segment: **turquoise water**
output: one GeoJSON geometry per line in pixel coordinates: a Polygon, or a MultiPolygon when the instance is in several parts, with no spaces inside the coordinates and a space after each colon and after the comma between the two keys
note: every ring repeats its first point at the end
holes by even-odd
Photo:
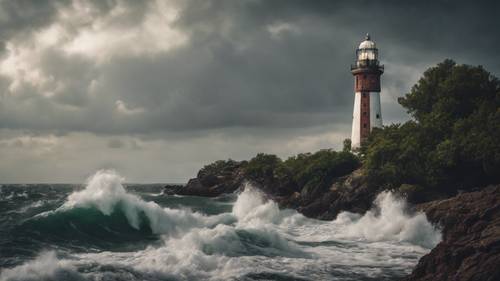
{"type": "Polygon", "coordinates": [[[364,215],[343,213],[333,222],[324,222],[306,218],[292,210],[280,210],[274,202],[265,200],[258,191],[249,186],[241,193],[215,198],[162,195],[162,185],[122,185],[120,176],[108,171],[100,171],[84,185],[1,185],[0,193],[0,280],[397,280],[409,273],[420,257],[429,251],[440,240],[440,234],[426,220],[423,214],[406,214],[405,203],[388,194],[379,195],[376,209],[364,215]]]}

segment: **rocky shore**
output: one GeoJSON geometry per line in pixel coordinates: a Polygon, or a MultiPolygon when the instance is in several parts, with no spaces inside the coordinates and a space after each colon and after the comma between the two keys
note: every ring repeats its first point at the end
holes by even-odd
{"type": "Polygon", "coordinates": [[[326,220],[334,219],[339,212],[348,211],[362,213],[369,209],[379,190],[372,186],[368,185],[362,170],[358,169],[349,174],[332,179],[330,183],[299,187],[292,180],[278,181],[272,175],[259,177],[251,177],[244,169],[246,162],[227,161],[224,165],[220,165],[220,169],[201,169],[196,178],[191,178],[184,187],[172,187],[166,188],[167,192],[176,194],[214,197],[222,194],[234,192],[246,183],[253,185],[263,191],[268,197],[276,202],[283,208],[292,208],[297,210],[308,217],[326,220]]]}
{"type": "Polygon", "coordinates": [[[429,202],[417,206],[418,209],[425,212],[429,220],[442,228],[443,240],[428,254],[422,257],[410,276],[404,280],[410,281],[445,280],[453,281],[460,280],[482,280],[489,281],[500,280],[500,185],[486,187],[480,191],[464,193],[448,199],[429,202]]]}
{"type": "MultiPolygon", "coordinates": [[[[450,198],[444,198],[439,194],[424,194],[417,188],[410,186],[402,186],[398,191],[413,204],[416,210],[425,212],[429,220],[442,229],[443,239],[428,255],[422,257],[412,274],[404,280],[410,281],[423,280],[500,280],[500,186],[492,186],[473,192],[463,193],[450,198]]],[[[196,178],[191,179],[185,186],[170,186],[165,188],[167,193],[213,197],[236,191],[247,183],[260,189],[283,208],[293,208],[308,217],[326,220],[334,219],[339,212],[344,211],[363,213],[369,209],[375,197],[383,189],[370,184],[362,169],[358,168],[347,174],[329,178],[316,185],[300,186],[288,177],[277,179],[273,172],[257,176],[250,174],[247,169],[248,161],[227,161],[219,161],[200,170],[196,178]]]]}

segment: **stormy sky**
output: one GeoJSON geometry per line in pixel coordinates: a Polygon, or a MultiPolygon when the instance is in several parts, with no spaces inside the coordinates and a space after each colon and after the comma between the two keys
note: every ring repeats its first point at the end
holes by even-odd
{"type": "Polygon", "coordinates": [[[349,70],[357,46],[368,31],[377,45],[386,71],[382,78],[382,113],[385,124],[407,120],[406,112],[396,103],[397,97],[406,94],[425,69],[447,58],[463,63],[483,66],[497,77],[500,73],[499,31],[500,5],[498,1],[401,1],[187,0],[157,1],[113,0],[73,1],[13,0],[0,2],[0,182],[83,182],[87,176],[102,168],[114,168],[130,182],[184,182],[205,164],[218,159],[247,159],[259,152],[275,153],[282,157],[323,148],[340,148],[342,140],[350,136],[353,100],[353,80],[349,70]]]}

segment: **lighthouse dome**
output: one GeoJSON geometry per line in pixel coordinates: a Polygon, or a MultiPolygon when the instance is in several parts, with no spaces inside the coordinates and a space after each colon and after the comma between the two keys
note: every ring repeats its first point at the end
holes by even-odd
{"type": "Polygon", "coordinates": [[[359,47],[356,52],[357,56],[358,63],[358,67],[360,61],[374,61],[378,60],[378,51],[375,44],[371,39],[369,34],[367,34],[364,41],[360,43],[359,47]]]}
{"type": "Polygon", "coordinates": [[[375,42],[374,42],[370,40],[366,40],[362,42],[361,42],[358,48],[361,49],[371,49],[376,48],[375,42]]]}
{"type": "Polygon", "coordinates": [[[359,49],[375,49],[376,47],[376,46],[375,42],[372,41],[369,34],[367,34],[364,41],[361,42],[358,48],[359,49]]]}

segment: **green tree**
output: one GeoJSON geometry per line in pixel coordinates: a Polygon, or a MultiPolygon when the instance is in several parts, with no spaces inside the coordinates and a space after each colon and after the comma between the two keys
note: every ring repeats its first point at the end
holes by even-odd
{"type": "Polygon", "coordinates": [[[338,152],[329,149],[325,149],[314,153],[305,153],[290,157],[285,161],[274,155],[261,153],[251,159],[245,167],[245,173],[247,177],[264,187],[269,188],[271,193],[278,194],[289,194],[296,191],[300,191],[305,188],[313,189],[318,191],[329,187],[335,178],[346,175],[350,173],[361,165],[360,161],[356,155],[346,151],[338,152]]]}
{"type": "Polygon", "coordinates": [[[373,132],[366,143],[362,146],[361,151],[367,171],[372,180],[389,187],[396,187],[404,183],[420,185],[440,189],[447,192],[500,182],[500,81],[480,66],[458,65],[452,60],[445,61],[425,71],[423,76],[405,97],[399,99],[399,103],[406,108],[413,120],[401,125],[392,125],[373,132]]]}
{"type": "Polygon", "coordinates": [[[280,158],[275,155],[269,154],[260,153],[250,160],[245,168],[246,174],[252,178],[270,178],[274,177],[274,172],[279,166],[283,162],[280,158]]]}

